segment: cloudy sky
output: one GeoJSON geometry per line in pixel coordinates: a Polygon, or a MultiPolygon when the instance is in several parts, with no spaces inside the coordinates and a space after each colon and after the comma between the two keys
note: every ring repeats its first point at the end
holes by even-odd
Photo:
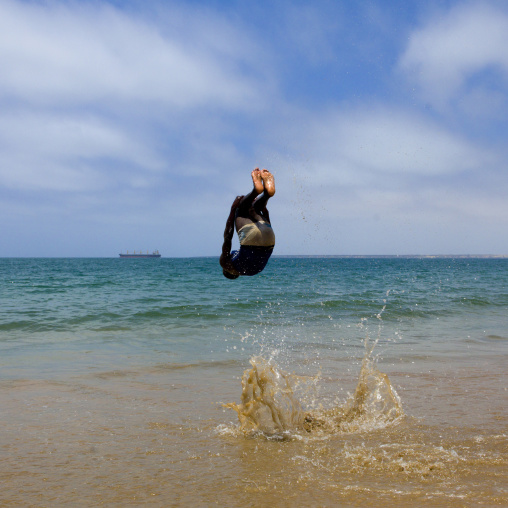
{"type": "Polygon", "coordinates": [[[164,257],[219,255],[225,221],[233,198],[251,190],[250,170],[257,166],[269,168],[276,176],[277,193],[269,206],[277,240],[276,254],[508,254],[508,4],[504,1],[401,0],[345,1],[170,1],[166,0],[54,1],[0,0],[0,256],[117,256],[120,251],[158,248],[164,257]]]}

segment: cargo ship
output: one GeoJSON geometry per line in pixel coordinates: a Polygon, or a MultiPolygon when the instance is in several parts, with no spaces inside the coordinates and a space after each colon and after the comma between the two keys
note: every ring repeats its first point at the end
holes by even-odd
{"type": "Polygon", "coordinates": [[[120,258],[142,259],[147,258],[159,258],[162,256],[161,255],[157,249],[150,254],[147,250],[146,254],[141,251],[138,252],[134,251],[130,254],[128,250],[126,253],[121,253],[119,254],[120,258]]]}

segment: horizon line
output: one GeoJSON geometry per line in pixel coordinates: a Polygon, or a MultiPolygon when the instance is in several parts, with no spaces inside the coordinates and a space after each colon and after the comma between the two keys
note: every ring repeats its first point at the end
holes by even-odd
{"type": "MultiPolygon", "coordinates": [[[[355,258],[359,259],[366,258],[434,258],[508,258],[508,254],[274,254],[271,258],[355,258]]],[[[118,256],[0,256],[0,259],[122,259],[118,256]]],[[[218,258],[218,255],[207,255],[199,256],[195,255],[185,256],[162,256],[158,259],[177,259],[200,258],[218,258]]]]}

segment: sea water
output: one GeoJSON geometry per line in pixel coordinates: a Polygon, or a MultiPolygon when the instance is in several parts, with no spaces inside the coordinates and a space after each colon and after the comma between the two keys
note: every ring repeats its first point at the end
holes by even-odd
{"type": "Polygon", "coordinates": [[[508,259],[414,259],[272,258],[262,275],[230,281],[222,276],[217,258],[173,259],[0,259],[0,505],[5,506],[392,506],[506,506],[508,502],[508,259]]]}

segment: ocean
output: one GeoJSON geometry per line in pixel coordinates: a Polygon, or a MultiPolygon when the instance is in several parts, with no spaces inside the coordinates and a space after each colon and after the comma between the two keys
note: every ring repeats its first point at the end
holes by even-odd
{"type": "Polygon", "coordinates": [[[0,506],[278,506],[445,507],[508,506],[508,259],[452,258],[272,258],[262,275],[230,281],[223,277],[217,258],[161,259],[0,259],[0,506]]]}

